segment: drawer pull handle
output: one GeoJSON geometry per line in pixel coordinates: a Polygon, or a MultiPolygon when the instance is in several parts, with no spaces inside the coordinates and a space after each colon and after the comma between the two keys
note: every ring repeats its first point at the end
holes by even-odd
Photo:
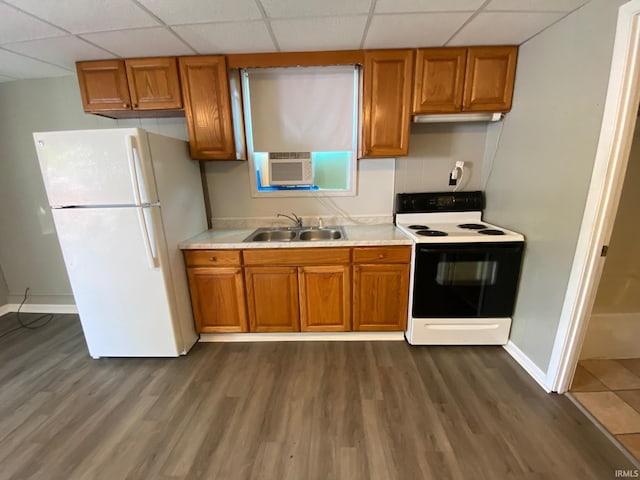
{"type": "Polygon", "coordinates": [[[212,262],[215,262],[216,261],[216,257],[214,256],[212,256],[208,259],[212,262]]]}

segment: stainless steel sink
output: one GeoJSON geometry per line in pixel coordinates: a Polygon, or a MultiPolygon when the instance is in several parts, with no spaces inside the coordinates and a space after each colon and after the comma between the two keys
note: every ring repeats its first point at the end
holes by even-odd
{"type": "Polygon", "coordinates": [[[334,240],[340,239],[343,237],[343,233],[341,230],[334,228],[328,228],[324,229],[320,229],[306,230],[300,233],[299,238],[302,241],[334,240]]]}
{"type": "Polygon", "coordinates": [[[266,227],[258,228],[242,241],[246,242],[272,242],[311,241],[345,240],[346,236],[343,228],[338,226],[324,228],[310,227],[292,227],[272,228],[266,227]]]}
{"type": "Polygon", "coordinates": [[[263,241],[269,242],[272,241],[289,241],[293,240],[296,236],[296,232],[292,231],[280,230],[273,230],[271,231],[264,231],[257,233],[252,237],[250,241],[262,242],[263,241]]]}

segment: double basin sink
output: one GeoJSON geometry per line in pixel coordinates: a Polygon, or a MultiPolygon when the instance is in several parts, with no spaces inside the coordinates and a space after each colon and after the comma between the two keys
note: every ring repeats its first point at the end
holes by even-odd
{"type": "Polygon", "coordinates": [[[324,228],[312,227],[265,227],[256,229],[253,233],[243,240],[245,242],[263,242],[320,241],[345,240],[346,236],[343,227],[339,226],[333,226],[324,228]]]}

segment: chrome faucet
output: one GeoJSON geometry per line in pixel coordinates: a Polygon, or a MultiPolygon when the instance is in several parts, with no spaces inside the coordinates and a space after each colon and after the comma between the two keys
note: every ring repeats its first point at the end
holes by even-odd
{"type": "Polygon", "coordinates": [[[302,219],[295,214],[295,213],[291,212],[291,215],[289,215],[281,213],[277,213],[277,217],[284,217],[288,219],[293,222],[296,226],[297,227],[302,228],[303,226],[302,219]]]}

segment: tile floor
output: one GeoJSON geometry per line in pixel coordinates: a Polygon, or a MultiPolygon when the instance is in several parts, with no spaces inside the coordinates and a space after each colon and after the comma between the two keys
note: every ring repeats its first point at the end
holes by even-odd
{"type": "Polygon", "coordinates": [[[602,359],[593,359],[579,361],[572,385],[571,392],[582,405],[640,461],[640,359],[620,359],[616,360],[602,359]]]}

